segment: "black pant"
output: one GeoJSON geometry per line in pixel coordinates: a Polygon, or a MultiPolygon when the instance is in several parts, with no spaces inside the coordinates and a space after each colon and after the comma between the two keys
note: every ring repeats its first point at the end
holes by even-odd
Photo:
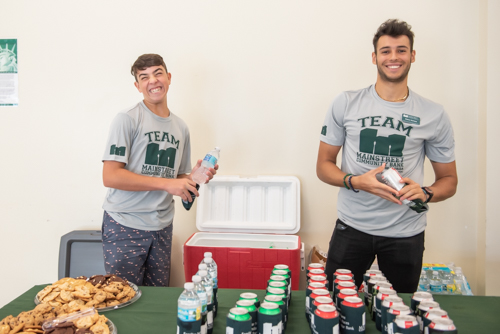
{"type": "MultiPolygon", "coordinates": [[[[406,293],[416,292],[422,267],[422,260],[424,248],[424,231],[412,237],[402,238],[393,238],[370,235],[357,230],[337,220],[329,246],[328,255],[325,271],[328,280],[332,283],[333,273],[338,269],[348,269],[352,271],[357,287],[361,285],[364,273],[369,269],[377,255],[379,268],[387,278],[397,292],[406,293]]],[[[333,284],[329,284],[331,289],[333,284]]]]}

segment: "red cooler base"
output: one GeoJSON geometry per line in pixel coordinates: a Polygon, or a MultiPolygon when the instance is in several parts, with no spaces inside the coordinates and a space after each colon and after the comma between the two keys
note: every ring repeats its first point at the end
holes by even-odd
{"type": "Polygon", "coordinates": [[[292,273],[292,290],[299,290],[300,268],[300,236],[289,236],[297,239],[297,247],[293,249],[263,248],[246,248],[202,246],[192,246],[188,245],[189,241],[198,233],[194,233],[184,244],[184,269],[186,282],[191,281],[191,277],[198,271],[198,266],[203,259],[205,252],[212,252],[214,260],[218,267],[218,288],[225,288],[250,289],[265,289],[273,268],[277,264],[283,264],[288,265],[292,273]]]}

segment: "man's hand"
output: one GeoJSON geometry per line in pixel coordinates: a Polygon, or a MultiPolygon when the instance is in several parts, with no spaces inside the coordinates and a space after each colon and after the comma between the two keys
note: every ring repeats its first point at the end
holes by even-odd
{"type": "MultiPolygon", "coordinates": [[[[207,176],[207,180],[206,183],[208,183],[214,176],[216,174],[219,167],[219,165],[217,164],[213,167],[215,168],[210,168],[206,171],[205,175],[207,176]]],[[[201,167],[202,159],[198,160],[196,165],[193,168],[190,174],[191,175],[199,168],[201,167]]]]}
{"type": "Polygon", "coordinates": [[[353,176],[351,180],[352,187],[357,190],[362,190],[385,199],[394,203],[401,205],[403,203],[394,196],[400,196],[402,192],[399,192],[383,183],[377,180],[376,174],[384,172],[385,167],[385,163],[377,168],[369,171],[361,175],[357,176],[353,176]]]}
{"type": "Polygon", "coordinates": [[[197,196],[200,196],[196,188],[196,183],[189,178],[177,178],[175,179],[169,179],[165,186],[165,190],[169,193],[173,195],[179,196],[184,201],[192,202],[192,198],[190,193],[190,191],[197,196]]]}
{"type": "Polygon", "coordinates": [[[402,178],[401,183],[406,183],[407,185],[399,191],[400,197],[401,195],[400,200],[402,201],[406,199],[412,201],[416,199],[419,199],[426,203],[427,198],[420,185],[414,181],[409,178],[402,178]]]}

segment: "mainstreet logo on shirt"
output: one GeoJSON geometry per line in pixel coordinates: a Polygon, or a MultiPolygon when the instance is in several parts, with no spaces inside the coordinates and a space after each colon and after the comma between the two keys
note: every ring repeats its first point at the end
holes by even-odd
{"type": "Polygon", "coordinates": [[[361,128],[366,128],[360,131],[359,148],[356,161],[363,164],[379,166],[385,163],[387,168],[394,168],[399,171],[403,171],[404,161],[403,153],[406,137],[410,137],[410,133],[413,128],[412,126],[404,126],[403,122],[398,120],[395,126],[395,120],[391,117],[386,117],[382,123],[382,116],[372,116],[358,119],[361,123],[361,128]],[[404,134],[394,134],[387,136],[379,136],[377,130],[370,127],[384,127],[396,130],[404,134]]]}
{"type": "Polygon", "coordinates": [[[112,145],[110,148],[110,155],[125,156],[126,148],[127,147],[116,147],[116,145],[112,145]]]}
{"type": "Polygon", "coordinates": [[[327,136],[326,135],[327,131],[327,127],[325,124],[322,128],[321,135],[327,136]]]}
{"type": "MultiPolygon", "coordinates": [[[[175,137],[167,132],[160,133],[160,131],[155,131],[144,134],[148,137],[149,144],[147,145],[145,161],[140,174],[146,175],[157,176],[164,178],[175,178],[175,166],[176,152],[179,147],[179,140],[176,140],[175,137]],[[156,142],[163,143],[168,142],[176,147],[169,147],[164,149],[160,149],[160,145],[156,142]]],[[[165,144],[161,146],[166,146],[165,144]]]]}

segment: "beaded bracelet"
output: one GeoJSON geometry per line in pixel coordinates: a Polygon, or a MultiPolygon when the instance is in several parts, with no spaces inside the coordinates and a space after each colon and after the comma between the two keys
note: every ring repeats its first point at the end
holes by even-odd
{"type": "Polygon", "coordinates": [[[351,175],[348,179],[348,183],[351,189],[356,193],[360,192],[358,191],[360,190],[355,190],[352,185],[351,180],[354,175],[351,175]]]}
{"type": "Polygon", "coordinates": [[[346,174],[343,179],[343,181],[344,185],[347,190],[351,190],[350,189],[347,184],[346,181],[346,179],[347,177],[353,175],[351,174],[346,174]]]}

